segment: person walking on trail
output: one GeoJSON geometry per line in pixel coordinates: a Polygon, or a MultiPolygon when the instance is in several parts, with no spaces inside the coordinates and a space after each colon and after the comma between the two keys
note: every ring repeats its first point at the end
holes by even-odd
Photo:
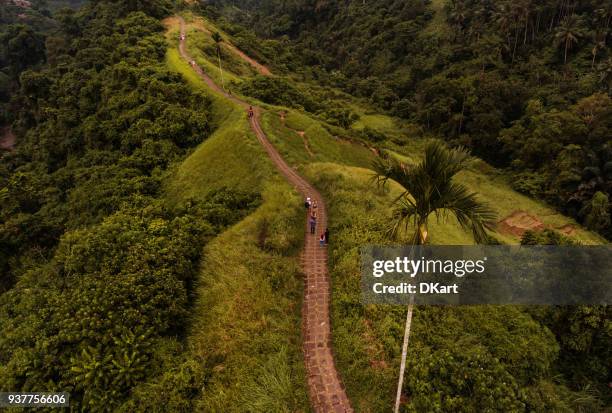
{"type": "Polygon", "coordinates": [[[319,240],[320,246],[324,246],[326,244],[326,240],[325,233],[322,233],[320,236],[319,240]]]}
{"type": "Polygon", "coordinates": [[[329,230],[327,227],[324,234],[325,236],[325,243],[328,244],[329,242],[329,230]]]}
{"type": "Polygon", "coordinates": [[[312,216],[311,216],[309,220],[310,228],[310,232],[313,236],[315,234],[316,226],[316,218],[312,216]]]}
{"type": "Polygon", "coordinates": [[[311,203],[311,198],[309,197],[307,197],[305,201],[304,205],[306,209],[310,209],[311,203]]]}
{"type": "Polygon", "coordinates": [[[248,113],[248,117],[249,119],[253,118],[254,114],[254,111],[252,106],[249,106],[248,113]]]}

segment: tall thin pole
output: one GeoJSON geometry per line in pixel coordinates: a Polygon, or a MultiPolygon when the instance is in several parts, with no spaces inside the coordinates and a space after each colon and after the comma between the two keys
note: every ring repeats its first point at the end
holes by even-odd
{"type": "Polygon", "coordinates": [[[406,364],[407,352],[411,327],[412,318],[413,314],[414,300],[414,295],[411,295],[407,313],[405,330],[403,342],[402,353],[398,383],[396,398],[395,403],[394,413],[399,413],[400,402],[401,398],[405,368],[406,364]]]}
{"type": "MultiPolygon", "coordinates": [[[[399,410],[403,386],[403,382],[405,371],[408,347],[414,308],[415,294],[411,294],[408,306],[406,320],[403,342],[401,360],[399,377],[394,410],[394,413],[399,413],[399,410]]],[[[428,234],[427,230],[426,223],[418,223],[415,238],[417,244],[422,245],[426,243],[428,234]]],[[[411,259],[414,257],[415,249],[414,245],[410,248],[409,256],[411,259]]]]}

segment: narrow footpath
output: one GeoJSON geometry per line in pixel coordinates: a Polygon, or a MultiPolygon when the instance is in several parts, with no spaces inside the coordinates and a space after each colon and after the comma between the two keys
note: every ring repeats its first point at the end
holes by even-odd
{"type": "MultiPolygon", "coordinates": [[[[303,348],[310,398],[314,411],[323,413],[336,412],[353,412],[340,377],[336,369],[332,352],[332,346],[329,309],[330,305],[330,285],[327,264],[327,247],[321,247],[318,242],[319,234],[327,228],[327,220],[325,203],[319,192],[293,170],[282,158],[267,138],[259,123],[261,108],[254,106],[254,115],[250,120],[250,125],[260,143],[277,168],[294,187],[305,197],[309,197],[318,204],[317,233],[311,236],[306,218],[305,223],[305,246],[301,256],[301,262],[305,276],[305,287],[302,311],[302,326],[303,348]]],[[[178,46],[181,57],[187,61],[211,89],[242,106],[245,110],[245,116],[249,104],[221,89],[187,54],[185,43],[185,23],[183,18],[179,16],[181,39],[178,46]]]]}

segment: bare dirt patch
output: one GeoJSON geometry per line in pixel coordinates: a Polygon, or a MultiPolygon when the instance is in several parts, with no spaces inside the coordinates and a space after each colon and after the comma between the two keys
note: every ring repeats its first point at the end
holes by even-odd
{"type": "Polygon", "coordinates": [[[23,8],[31,8],[31,2],[27,0],[13,0],[12,3],[17,6],[23,8]]]}
{"type": "Polygon", "coordinates": [[[311,158],[315,156],[311,149],[307,138],[305,134],[305,131],[295,131],[303,140],[305,149],[308,153],[311,158]]]}
{"type": "Polygon", "coordinates": [[[498,230],[503,233],[510,234],[520,238],[526,231],[530,230],[539,231],[545,229],[543,222],[539,218],[524,211],[516,211],[498,223],[498,230]]]}
{"type": "Polygon", "coordinates": [[[16,139],[15,140],[15,136],[9,127],[2,127],[0,130],[0,150],[6,150],[10,151],[14,148],[16,139]]]}
{"type": "Polygon", "coordinates": [[[169,29],[175,27],[179,25],[179,19],[176,17],[173,16],[165,18],[162,21],[162,25],[167,29],[169,29]]]}
{"type": "Polygon", "coordinates": [[[568,236],[572,236],[576,234],[577,230],[576,226],[571,224],[568,224],[557,228],[557,231],[561,232],[563,234],[568,236]]]}

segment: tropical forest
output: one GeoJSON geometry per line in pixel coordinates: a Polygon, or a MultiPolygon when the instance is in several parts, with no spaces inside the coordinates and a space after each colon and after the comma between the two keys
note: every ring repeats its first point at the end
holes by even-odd
{"type": "Polygon", "coordinates": [[[353,412],[438,413],[522,412],[612,412],[612,300],[573,304],[493,303],[474,305],[373,304],[362,299],[364,246],[542,248],[608,251],[598,268],[608,299],[612,283],[612,0],[0,0],[0,405],[10,411],[54,411],[57,407],[33,398],[25,405],[18,394],[68,394],[64,410],[74,412],[353,412]]]}

